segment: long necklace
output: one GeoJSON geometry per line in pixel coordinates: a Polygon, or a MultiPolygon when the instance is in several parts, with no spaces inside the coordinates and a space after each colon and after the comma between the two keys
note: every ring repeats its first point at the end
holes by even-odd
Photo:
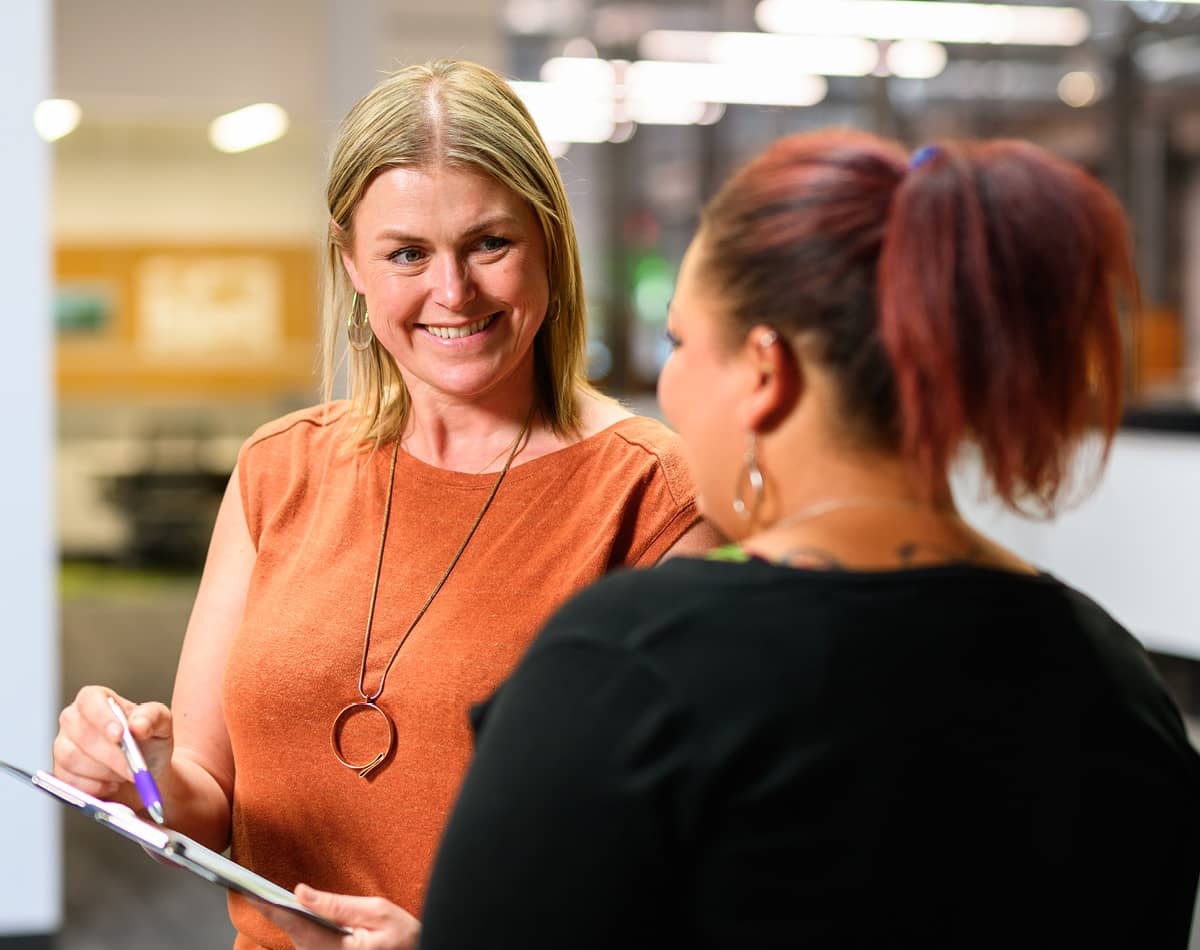
{"type": "Polygon", "coordinates": [[[509,452],[507,459],[479,513],[441,577],[398,641],[381,675],[377,688],[368,694],[365,685],[366,667],[392,503],[399,446],[399,438],[393,446],[379,548],[370,598],[358,684],[358,692],[362,698],[347,705],[338,713],[333,722],[330,739],[334,755],[341,764],[356,771],[361,778],[366,778],[389,758],[395,746],[395,726],[393,720],[376,702],[383,693],[388,674],[402,647],[444,585],[463,554],[497,493],[529,429],[533,414],[531,410],[509,452]],[[347,720],[357,712],[372,712],[383,719],[387,732],[387,746],[368,762],[356,764],[347,760],[341,749],[342,730],[347,720]]]}

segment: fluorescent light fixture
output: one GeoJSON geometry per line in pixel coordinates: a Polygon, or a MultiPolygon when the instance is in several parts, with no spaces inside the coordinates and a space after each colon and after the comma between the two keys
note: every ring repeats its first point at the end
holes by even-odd
{"type": "Polygon", "coordinates": [[[946,48],[942,44],[925,40],[900,40],[888,44],[885,56],[885,64],[888,74],[903,78],[928,79],[939,75],[945,70],[948,60],[946,48]]]}
{"type": "Polygon", "coordinates": [[[1086,107],[1096,102],[1100,94],[1100,84],[1096,75],[1088,71],[1072,71],[1062,77],[1057,86],[1057,92],[1060,99],[1069,106],[1076,108],[1086,107]]]}
{"type": "Polygon", "coordinates": [[[778,62],[770,61],[744,64],[642,60],[632,63],[589,57],[558,57],[548,60],[539,71],[541,82],[514,81],[510,84],[529,109],[544,139],[549,143],[620,141],[632,134],[633,124],[689,125],[714,123],[720,119],[727,103],[790,106],[811,106],[826,96],[827,84],[823,77],[802,73],[781,77],[778,62]]]}
{"type": "Polygon", "coordinates": [[[767,32],[831,36],[866,36],[878,39],[920,39],[948,43],[1076,46],[1090,34],[1090,18],[1079,8],[919,0],[823,0],[819,3],[802,0],[760,0],[754,13],[758,26],[767,32]]]}
{"type": "Polygon", "coordinates": [[[784,106],[812,106],[824,99],[828,85],[823,77],[803,74],[781,77],[775,63],[760,63],[757,67],[719,63],[673,62],[643,60],[631,64],[626,71],[625,81],[627,101],[634,102],[672,101],[679,102],[775,105],[784,106]]]}
{"type": "Polygon", "coordinates": [[[777,35],[767,33],[670,30],[652,30],[643,35],[638,44],[639,53],[644,59],[653,60],[718,63],[762,69],[767,64],[809,74],[840,76],[860,76],[872,74],[878,63],[878,45],[859,36],[815,37],[777,35]]]}
{"type": "Polygon", "coordinates": [[[225,153],[237,153],[267,144],[280,138],[285,134],[289,126],[288,116],[284,109],[274,103],[257,103],[217,117],[209,125],[209,139],[214,148],[225,153]]]}
{"type": "Polygon", "coordinates": [[[555,134],[572,136],[571,141],[613,141],[620,122],[665,125],[688,125],[700,123],[709,111],[706,102],[687,91],[657,87],[644,92],[638,85],[637,70],[625,62],[614,63],[603,59],[580,57],[559,57],[548,60],[539,72],[550,97],[556,100],[558,113],[551,126],[564,131],[555,134]],[[584,124],[585,129],[567,128],[568,124],[584,124]]]}
{"type": "Polygon", "coordinates": [[[610,96],[616,84],[616,69],[611,61],[595,57],[564,56],[551,58],[545,62],[539,72],[541,80],[545,82],[578,87],[577,91],[582,95],[595,97],[610,96]]]}
{"type": "Polygon", "coordinates": [[[524,81],[511,81],[510,85],[528,108],[542,136],[548,143],[601,142],[608,140],[614,129],[613,99],[611,81],[608,88],[580,86],[572,82],[524,81]]]}
{"type": "Polygon", "coordinates": [[[67,99],[48,99],[40,102],[35,108],[33,118],[35,128],[39,136],[47,142],[57,141],[76,129],[81,119],[81,108],[75,101],[67,99]]]}
{"type": "Polygon", "coordinates": [[[632,95],[624,102],[624,111],[630,121],[643,125],[698,125],[705,118],[707,104],[703,101],[692,98],[685,94],[675,95],[632,95]]]}

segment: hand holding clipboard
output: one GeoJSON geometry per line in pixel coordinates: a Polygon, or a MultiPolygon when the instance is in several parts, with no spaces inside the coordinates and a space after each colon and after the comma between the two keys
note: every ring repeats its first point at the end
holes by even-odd
{"type": "Polygon", "coordinates": [[[274,907],[296,914],[339,934],[349,934],[350,930],[304,907],[288,890],[178,832],[140,819],[125,806],[97,799],[45,771],[29,772],[0,760],[0,770],[26,785],[35,788],[84,813],[103,826],[139,844],[152,855],[166,862],[186,869],[212,883],[247,895],[274,907]]]}

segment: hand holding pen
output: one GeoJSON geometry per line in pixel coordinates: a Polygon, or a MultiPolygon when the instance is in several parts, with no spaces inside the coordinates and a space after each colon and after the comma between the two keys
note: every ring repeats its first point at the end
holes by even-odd
{"type": "Polygon", "coordinates": [[[160,825],[164,823],[162,800],[157,785],[133,736],[127,719],[119,704],[112,696],[107,696],[107,702],[121,728],[120,745],[130,769],[137,792],[151,818],[160,825]]]}

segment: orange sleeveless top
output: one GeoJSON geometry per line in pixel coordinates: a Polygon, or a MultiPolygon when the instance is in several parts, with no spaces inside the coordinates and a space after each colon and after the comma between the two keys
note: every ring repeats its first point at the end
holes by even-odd
{"type": "MultiPolygon", "coordinates": [[[[223,707],[236,765],[232,827],[232,857],[289,889],[301,881],[324,890],[385,897],[419,915],[431,859],[470,755],[469,706],[488,697],[515,665],[543,621],[568,595],[617,566],[653,564],[698,520],[694,489],[673,434],[654,420],[632,417],[569,447],[512,468],[453,572],[400,651],[378,702],[396,722],[395,756],[366,780],[337,761],[330,745],[330,729],[341,708],[355,701],[370,594],[378,553],[391,451],[359,452],[346,446],[345,404],[336,403],[295,413],[262,427],[244,444],[239,457],[240,486],[247,522],[257,553],[242,625],[231,648],[224,680],[223,707]]],[[[365,679],[366,691],[373,692],[395,645],[449,564],[498,476],[441,470],[400,452],[365,679]]],[[[230,913],[238,933],[235,948],[287,948],[291,944],[240,895],[230,894],[230,913]]],[[[369,761],[387,742],[382,719],[355,714],[345,723],[342,748],[349,762],[369,761]]]]}

